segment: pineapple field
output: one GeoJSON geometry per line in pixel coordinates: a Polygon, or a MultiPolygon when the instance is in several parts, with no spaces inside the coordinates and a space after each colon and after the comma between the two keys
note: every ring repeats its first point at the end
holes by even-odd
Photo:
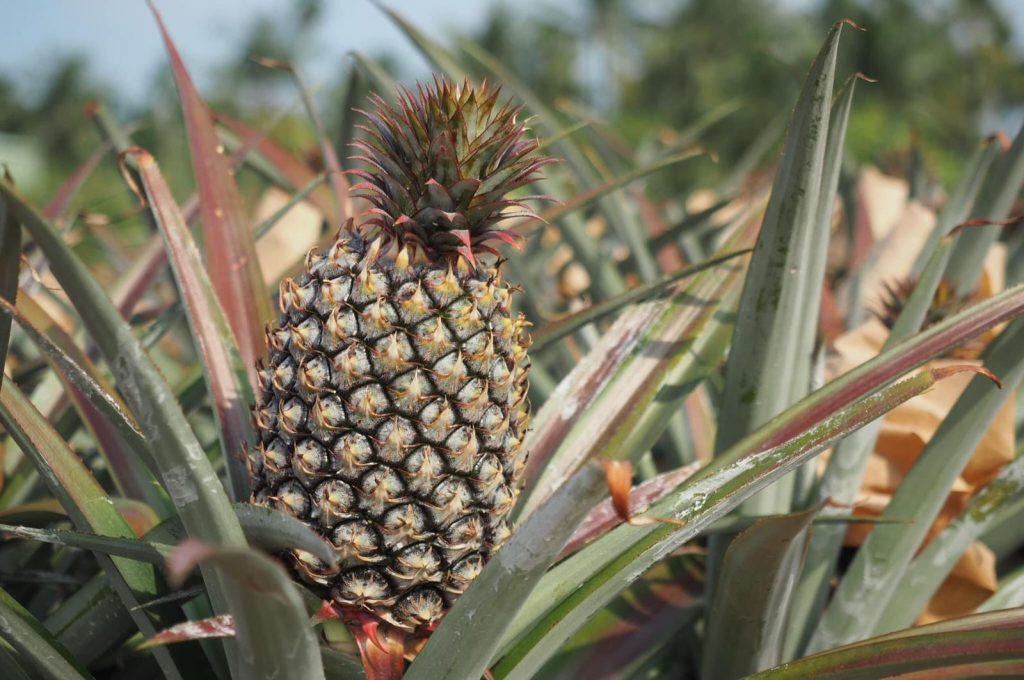
{"type": "MultiPolygon", "coordinates": [[[[566,46],[544,31],[516,33],[499,12],[479,40],[441,37],[376,2],[377,15],[429,64],[429,77],[402,79],[388,60],[354,51],[345,63],[341,98],[328,118],[316,82],[282,54],[247,54],[244,66],[288,97],[246,112],[240,89],[204,92],[175,36],[185,31],[149,4],[174,91],[136,121],[95,96],[67,122],[46,107],[56,129],[90,128],[85,154],[66,174],[22,184],[21,138],[0,134],[0,354],[0,679],[423,680],[626,678],[951,678],[1024,676],[1024,405],[1018,389],[1024,376],[1024,128],[985,135],[946,91],[926,91],[911,123],[888,116],[904,94],[861,66],[900,37],[890,23],[829,18],[812,54],[787,64],[748,58],[749,102],[709,102],[704,57],[683,60],[694,102],[669,99],[658,66],[627,74],[629,33],[613,3],[599,3],[585,56],[605,52],[622,108],[611,125],[584,95],[587,81],[551,55],[566,46]],[[677,106],[685,120],[674,128],[650,122],[677,106]],[[528,46],[551,68],[531,72],[528,46]]],[[[642,27],[714,51],[688,21],[720,22],[712,3],[693,1],[675,24],[642,27]]],[[[1010,73],[1009,57],[989,45],[954,56],[985,73],[1010,73]]],[[[1024,96],[1013,74],[974,99],[1013,112],[1024,96]]],[[[748,10],[766,7],[743,1],[732,18],[736,32],[757,39],[748,10]]],[[[50,148],[52,158],[76,157],[77,134],[50,148]]],[[[275,45],[270,21],[250,46],[275,45]]],[[[315,21],[317,3],[297,3],[299,17],[315,21]]],[[[830,3],[858,18],[859,4],[830,3]]]]}

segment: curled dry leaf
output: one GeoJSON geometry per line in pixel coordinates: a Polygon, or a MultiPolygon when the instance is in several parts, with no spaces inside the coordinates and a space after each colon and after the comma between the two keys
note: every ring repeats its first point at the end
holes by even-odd
{"type": "MultiPolygon", "coordinates": [[[[629,461],[613,460],[604,460],[602,463],[611,497],[611,505],[618,519],[633,526],[639,526],[657,523],[668,523],[683,526],[686,522],[673,518],[663,517],[635,516],[632,491],[632,478],[633,474],[632,465],[629,461]]],[[[684,478],[689,476],[695,469],[688,467],[681,470],[686,472],[684,478]]]]}
{"type": "MultiPolygon", "coordinates": [[[[645,511],[649,505],[659,500],[700,469],[704,463],[699,461],[694,463],[659,475],[640,484],[629,491],[628,508],[630,516],[645,511]]],[[[613,496],[599,504],[591,510],[562,550],[560,559],[570,555],[623,521],[613,496]]],[[[620,498],[617,502],[620,508],[623,502],[620,498]]]]}

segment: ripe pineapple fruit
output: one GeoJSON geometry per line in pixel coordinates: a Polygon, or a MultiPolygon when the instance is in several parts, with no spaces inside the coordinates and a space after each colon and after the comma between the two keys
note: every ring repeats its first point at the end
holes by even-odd
{"type": "Polygon", "coordinates": [[[250,455],[254,503],[273,506],[298,517],[335,547],[340,564],[333,568],[304,551],[293,551],[287,558],[297,575],[340,608],[370,613],[408,632],[436,623],[511,533],[505,518],[516,500],[526,455],[521,445],[528,419],[527,380],[529,340],[522,317],[513,318],[510,307],[511,288],[501,283],[496,242],[515,242],[500,224],[510,217],[536,216],[507,193],[536,179],[538,170],[551,160],[534,154],[537,147],[510,102],[498,106],[498,90],[436,79],[431,87],[400,92],[396,108],[374,97],[375,112],[366,113],[368,139],[356,144],[366,171],[353,171],[363,180],[352,189],[373,205],[357,233],[350,221],[328,252],[308,255],[305,274],[280,286],[281,321],[268,332],[269,362],[260,368],[261,395],[254,413],[260,441],[250,455]]]}

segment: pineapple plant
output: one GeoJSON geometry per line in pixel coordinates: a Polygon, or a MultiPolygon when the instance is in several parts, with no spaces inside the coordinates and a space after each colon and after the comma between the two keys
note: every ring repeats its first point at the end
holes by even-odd
{"type": "Polygon", "coordinates": [[[1024,654],[1019,531],[1021,457],[1005,456],[951,506],[945,501],[994,416],[1020,419],[1010,394],[1024,380],[1022,239],[997,233],[1024,181],[1024,141],[978,149],[940,214],[919,222],[917,265],[887,313],[893,317],[885,345],[819,385],[819,303],[829,246],[849,237],[846,287],[829,291],[833,326],[844,329],[873,309],[858,292],[865,248],[895,249],[861,232],[860,199],[835,208],[854,81],[834,88],[841,25],[834,26],[813,65],[792,115],[781,160],[744,182],[723,184],[707,209],[654,203],[634,183],[696,155],[691,149],[631,148],[606,130],[559,126],[567,107],[552,108],[477,44],[456,55],[388,11],[443,75],[414,90],[399,89],[378,66],[360,58],[353,74],[374,84],[358,129],[346,118],[341,137],[356,140],[352,168],[339,163],[298,75],[320,150],[301,158],[239,120],[209,113],[165,30],[198,195],[179,204],[155,163],[102,108],[90,108],[132,191],[120,217],[150,241],[141,247],[92,214],[99,250],[70,242],[68,205],[96,164],[80,167],[41,209],[10,181],[0,181],[0,408],[3,485],[0,489],[0,676],[122,680],[141,677],[302,680],[577,677],[890,677],[948,667],[945,676],[1019,672],[1024,654]],[[842,546],[856,499],[882,416],[955,373],[967,384],[855,551],[842,546]],[[912,626],[966,550],[990,542],[1000,583],[938,626],[912,626]],[[1003,286],[975,296],[982,258],[995,240],[1010,250],[1003,286]],[[289,257],[288,205],[315,215],[309,243],[289,257]],[[299,271],[282,282],[253,253],[268,232],[278,236],[273,271],[299,271]],[[529,208],[541,168],[557,207],[529,208]],[[930,363],[981,336],[979,358],[930,363]],[[278,198],[251,225],[245,206],[272,193],[278,198]],[[555,280],[570,268],[587,273],[568,289],[555,280]],[[833,451],[824,470],[806,464],[828,447],[833,451]],[[522,253],[501,250],[535,228],[522,253]],[[470,77],[482,70],[508,94],[470,77]],[[955,229],[975,217],[979,230],[955,229]],[[138,264],[119,275],[117,260],[138,264]]]}
{"type": "Polygon", "coordinates": [[[512,287],[502,282],[497,244],[515,242],[503,223],[535,214],[508,193],[536,180],[538,170],[550,160],[533,154],[536,147],[512,102],[501,102],[499,89],[436,78],[431,86],[400,92],[397,108],[375,96],[376,111],[366,114],[368,138],[355,143],[366,169],[352,172],[363,180],[352,188],[373,206],[358,228],[350,219],[326,253],[310,252],[302,276],[284,279],[280,287],[281,320],[267,332],[268,362],[260,368],[260,401],[254,413],[260,441],[250,456],[254,503],[278,508],[305,522],[337,550],[338,563],[330,566],[306,552],[294,550],[289,559],[299,577],[341,608],[371,613],[392,625],[411,631],[436,624],[510,534],[507,517],[517,498],[527,455],[522,445],[529,417],[527,382],[529,338],[524,317],[511,311],[512,287]]]}

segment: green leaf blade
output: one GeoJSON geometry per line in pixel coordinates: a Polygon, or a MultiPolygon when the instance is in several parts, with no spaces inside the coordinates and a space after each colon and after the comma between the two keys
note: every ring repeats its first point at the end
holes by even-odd
{"type": "Polygon", "coordinates": [[[808,530],[818,507],[799,513],[763,519],[737,536],[726,551],[721,574],[716,577],[719,590],[707,618],[707,627],[704,639],[702,677],[728,679],[740,678],[777,664],[781,657],[786,610],[798,578],[808,539],[808,530]]]}
{"type": "Polygon", "coordinates": [[[219,429],[221,448],[234,498],[240,500],[247,499],[250,493],[248,471],[245,461],[245,448],[255,442],[249,411],[253,398],[247,378],[247,372],[234,339],[228,319],[203,268],[199,252],[182,215],[154,159],[146,152],[136,148],[128,151],[125,157],[138,174],[155,222],[164,238],[173,272],[183,299],[186,315],[199,352],[219,429]]]}
{"type": "Polygon", "coordinates": [[[22,660],[29,661],[41,675],[49,680],[91,680],[93,676],[58,642],[49,633],[36,619],[5,591],[0,590],[0,636],[17,651],[22,660]]]}
{"type": "MultiPolygon", "coordinates": [[[[811,68],[790,123],[783,155],[741,296],[737,325],[726,370],[726,384],[718,419],[731,425],[718,431],[717,450],[722,451],[802,397],[809,388],[810,366],[814,338],[804,330],[817,328],[817,307],[804,306],[821,290],[823,268],[815,264],[827,242],[828,222],[819,224],[825,156],[827,147],[833,82],[842,23],[834,25],[811,68]]],[[[786,512],[791,501],[784,487],[745,509],[752,513],[786,512]]]]}
{"type": "Polygon", "coordinates": [[[588,466],[575,475],[561,490],[531,516],[489,563],[453,607],[405,675],[406,680],[457,680],[482,676],[515,612],[550,565],[585,514],[596,502],[604,488],[604,477],[598,466],[588,466]],[[461,649],[458,654],[451,654],[455,648],[461,649]]]}

